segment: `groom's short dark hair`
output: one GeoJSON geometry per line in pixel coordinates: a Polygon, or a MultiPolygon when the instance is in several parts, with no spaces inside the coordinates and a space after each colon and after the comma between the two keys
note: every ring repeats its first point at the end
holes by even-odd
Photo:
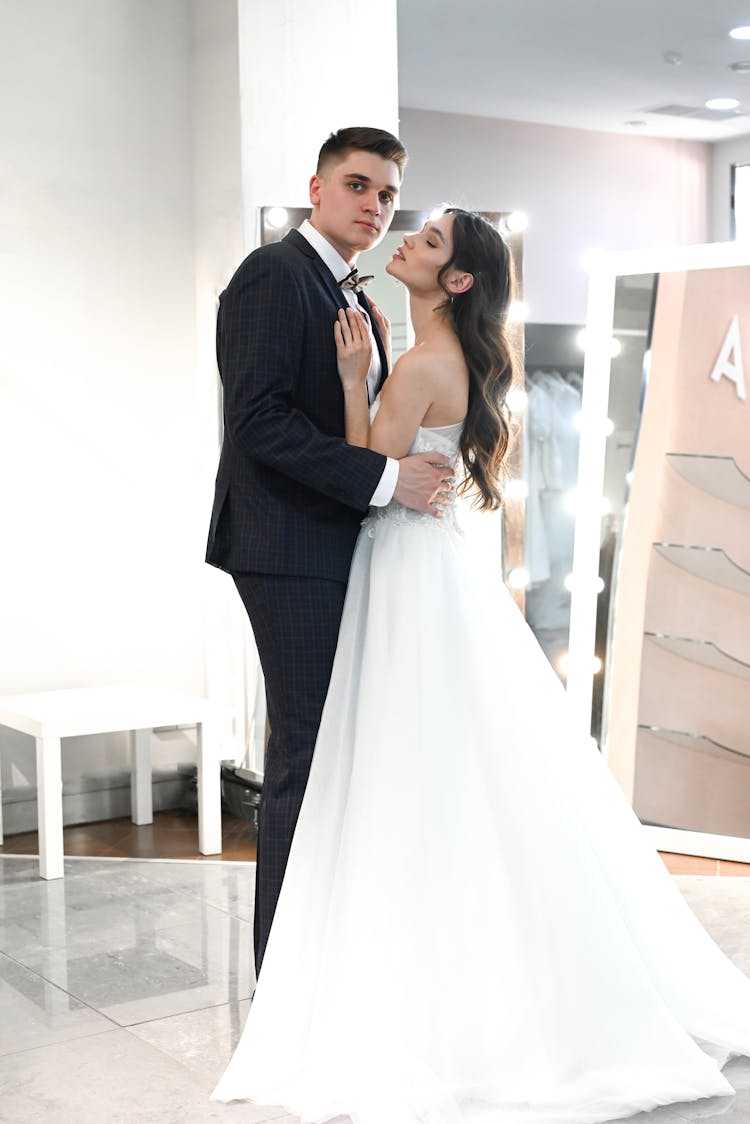
{"type": "Polygon", "coordinates": [[[331,159],[341,160],[352,150],[371,152],[386,160],[395,162],[402,179],[408,157],[406,148],[396,136],[384,130],[368,127],[353,127],[338,130],[330,135],[320,150],[316,172],[320,174],[322,168],[331,159]]]}

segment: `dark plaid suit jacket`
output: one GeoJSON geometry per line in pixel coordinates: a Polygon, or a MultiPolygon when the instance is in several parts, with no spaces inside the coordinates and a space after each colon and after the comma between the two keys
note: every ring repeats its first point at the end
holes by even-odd
{"type": "MultiPolygon", "coordinates": [[[[282,242],[262,247],[246,257],[220,298],[217,331],[217,358],[224,394],[224,434],[208,541],[207,562],[230,572],[274,573],[346,580],[359,525],[384,469],[385,457],[373,451],[347,445],[344,439],[344,400],[337,372],[333,326],[338,309],[347,305],[330,271],[300,232],[292,230],[282,242]]],[[[384,372],[387,362],[374,326],[384,372]]]]}

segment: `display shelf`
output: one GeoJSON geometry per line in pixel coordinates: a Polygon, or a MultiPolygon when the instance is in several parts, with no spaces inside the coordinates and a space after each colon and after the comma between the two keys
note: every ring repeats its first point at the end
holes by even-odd
{"type": "Polygon", "coordinates": [[[667,453],[667,460],[678,473],[696,487],[721,500],[738,507],[750,510],[750,479],[739,467],[733,457],[716,455],[667,453]]]}
{"type": "Polygon", "coordinates": [[[691,637],[683,637],[646,631],[643,634],[653,643],[689,661],[703,665],[723,673],[750,679],[750,664],[728,653],[713,642],[691,637]]]}
{"type": "Polygon", "coordinates": [[[736,761],[750,762],[750,749],[744,751],[726,746],[711,738],[706,735],[639,723],[638,731],[650,734],[663,741],[701,752],[720,759],[736,761]]]}
{"type": "Polygon", "coordinates": [[[665,558],[680,568],[713,584],[750,596],[750,573],[731,559],[722,548],[656,542],[652,544],[654,549],[665,558]]]}

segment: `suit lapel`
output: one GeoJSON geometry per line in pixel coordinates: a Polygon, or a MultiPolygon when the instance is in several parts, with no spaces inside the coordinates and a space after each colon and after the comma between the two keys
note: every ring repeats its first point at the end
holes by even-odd
{"type": "Polygon", "coordinates": [[[360,291],[357,295],[358,302],[366,311],[369,317],[379,356],[381,368],[381,372],[376,389],[376,393],[379,393],[388,374],[388,365],[384,345],[379,332],[376,320],[364,291],[360,291]]]}
{"type": "MultiPolygon", "coordinates": [[[[291,229],[283,240],[289,243],[309,260],[314,267],[323,284],[338,308],[346,309],[349,305],[331,271],[316,252],[309,242],[295,229],[291,229]]],[[[381,374],[376,390],[379,392],[388,374],[387,359],[384,346],[368,301],[363,291],[356,295],[359,302],[368,313],[376,343],[381,366],[381,374]]]]}
{"type": "Polygon", "coordinates": [[[292,245],[307,258],[315,269],[317,274],[327,291],[338,308],[345,308],[347,304],[342,292],[329,268],[322,260],[308,241],[295,229],[291,229],[283,239],[292,245]]]}

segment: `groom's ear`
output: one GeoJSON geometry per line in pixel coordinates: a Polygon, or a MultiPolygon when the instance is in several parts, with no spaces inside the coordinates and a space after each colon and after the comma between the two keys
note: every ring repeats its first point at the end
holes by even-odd
{"type": "Polygon", "coordinates": [[[311,177],[309,184],[309,197],[310,201],[313,206],[317,205],[319,201],[320,177],[316,174],[311,177]]]}
{"type": "Polygon", "coordinates": [[[474,276],[470,273],[457,270],[447,283],[447,287],[450,293],[455,295],[467,292],[473,286],[474,280],[474,276]]]}

